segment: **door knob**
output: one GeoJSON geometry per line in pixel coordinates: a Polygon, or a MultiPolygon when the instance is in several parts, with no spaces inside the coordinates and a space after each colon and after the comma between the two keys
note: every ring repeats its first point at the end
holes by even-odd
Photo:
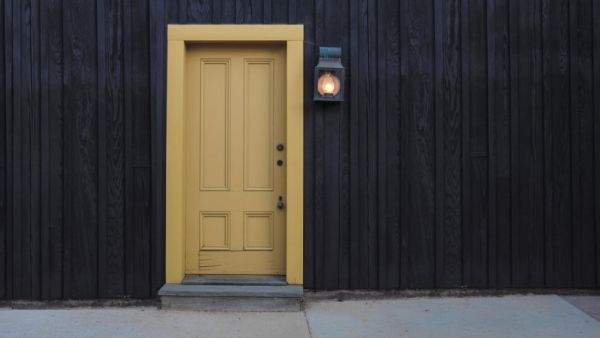
{"type": "Polygon", "coordinates": [[[284,209],[285,207],[285,202],[283,200],[282,196],[279,196],[279,199],[277,204],[277,208],[280,209],[284,209]]]}

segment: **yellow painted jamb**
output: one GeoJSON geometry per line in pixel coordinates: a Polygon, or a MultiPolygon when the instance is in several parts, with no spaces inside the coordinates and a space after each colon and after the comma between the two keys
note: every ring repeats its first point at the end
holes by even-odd
{"type": "Polygon", "coordinates": [[[286,212],[287,234],[287,248],[286,277],[288,284],[303,284],[303,154],[303,41],[287,41],[287,48],[287,120],[287,146],[288,150],[287,175],[287,208],[286,212]]]}
{"type": "Polygon", "coordinates": [[[168,40],[172,41],[177,40],[190,42],[199,41],[295,41],[303,41],[303,25],[168,25],[168,40]]]}
{"type": "Polygon", "coordinates": [[[288,146],[287,201],[287,211],[286,215],[287,231],[286,277],[289,284],[303,284],[303,41],[303,25],[169,25],[168,29],[167,124],[167,137],[166,242],[166,283],[180,284],[185,274],[185,237],[184,156],[184,98],[185,42],[214,41],[281,41],[287,43],[287,140],[288,146]]]}
{"type": "Polygon", "coordinates": [[[178,284],[182,282],[185,272],[185,213],[184,150],[184,91],[185,45],[184,41],[168,41],[167,75],[167,136],[166,173],[166,277],[166,283],[173,284],[178,284]]]}

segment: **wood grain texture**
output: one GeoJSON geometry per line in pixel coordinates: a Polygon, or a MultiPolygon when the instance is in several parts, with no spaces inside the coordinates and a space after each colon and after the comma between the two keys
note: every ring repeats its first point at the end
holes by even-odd
{"type": "Polygon", "coordinates": [[[572,198],[571,185],[571,131],[572,111],[570,105],[571,82],[569,76],[570,67],[569,28],[569,1],[561,1],[552,3],[544,0],[542,4],[542,31],[543,87],[542,100],[544,145],[543,143],[544,192],[545,202],[544,206],[545,216],[544,220],[545,228],[545,285],[551,287],[565,287],[572,286],[572,231],[571,227],[572,217],[571,202],[572,198]]]}
{"type": "Polygon", "coordinates": [[[593,85],[593,61],[592,43],[593,31],[592,2],[584,0],[570,3],[569,11],[570,15],[569,20],[570,77],[571,89],[570,101],[571,115],[571,127],[572,201],[573,275],[573,286],[579,288],[593,288],[595,284],[595,252],[597,244],[595,239],[594,200],[594,186],[584,183],[594,181],[594,123],[593,104],[594,100],[593,85]]]}
{"type": "MultiPolygon", "coordinates": [[[[385,19],[379,20],[378,27],[379,41],[377,47],[384,51],[381,56],[384,60],[379,65],[378,73],[386,75],[379,78],[379,88],[386,88],[386,91],[380,91],[378,96],[381,103],[379,111],[384,113],[379,116],[378,128],[383,131],[380,141],[386,147],[381,147],[379,164],[381,173],[385,173],[385,179],[379,179],[380,198],[385,199],[385,208],[379,218],[387,225],[379,231],[379,254],[382,262],[379,268],[379,287],[386,289],[396,289],[400,287],[400,233],[401,229],[400,210],[400,192],[402,188],[399,175],[401,162],[401,139],[398,133],[403,110],[401,98],[401,67],[400,53],[401,47],[400,34],[401,26],[399,21],[394,19],[399,16],[400,7],[398,1],[382,1],[378,7],[378,16],[385,19]]],[[[348,186],[348,190],[352,191],[352,186],[348,186]]],[[[342,244],[346,241],[342,239],[342,244]]]]}
{"type": "MultiPolygon", "coordinates": [[[[304,157],[304,220],[304,280],[305,284],[316,285],[315,274],[316,259],[315,254],[315,239],[316,225],[314,215],[315,207],[316,203],[315,198],[315,160],[314,156],[304,157]]],[[[314,67],[313,62],[315,53],[314,38],[315,34],[314,15],[314,1],[307,1],[301,12],[301,17],[306,17],[308,21],[304,31],[305,45],[304,51],[305,57],[304,70],[314,67]]],[[[315,112],[311,95],[305,95],[304,104],[304,146],[305,152],[314,153],[316,147],[314,134],[315,132],[315,112]]],[[[313,73],[305,73],[304,93],[312,93],[313,73]]],[[[290,3],[290,7],[294,4],[290,3]]]]}
{"type": "MultiPolygon", "coordinates": [[[[6,121],[9,114],[7,111],[7,102],[6,98],[7,90],[7,80],[5,68],[6,64],[5,59],[6,48],[5,39],[5,25],[0,23],[0,262],[6,263],[8,261],[7,242],[7,235],[8,231],[7,220],[7,170],[6,172],[7,157],[6,144],[7,126],[6,121]]],[[[6,278],[7,272],[5,267],[0,269],[0,298],[7,298],[7,283],[6,278]]],[[[3,0],[0,4],[0,18],[4,18],[5,4],[3,0]]]]}
{"type": "Polygon", "coordinates": [[[430,288],[435,286],[435,266],[434,262],[435,226],[435,91],[434,43],[434,17],[433,4],[420,1],[407,1],[402,3],[401,18],[405,32],[402,39],[407,43],[403,47],[406,51],[402,58],[403,65],[402,100],[406,109],[402,123],[402,133],[406,133],[403,141],[405,150],[402,156],[405,172],[402,179],[403,185],[402,191],[403,197],[402,209],[406,216],[406,228],[403,234],[403,247],[402,256],[406,256],[402,273],[406,279],[401,286],[411,288],[419,287],[430,288]]]}
{"type": "Polygon", "coordinates": [[[3,240],[5,244],[5,253],[4,260],[6,263],[4,269],[5,277],[4,294],[6,298],[12,298],[14,294],[13,285],[14,283],[12,270],[13,264],[13,244],[14,212],[13,207],[14,203],[13,184],[13,172],[14,170],[12,162],[13,144],[12,140],[13,134],[12,115],[13,117],[13,94],[14,90],[13,77],[13,22],[12,1],[8,0],[4,2],[4,17],[5,19],[3,28],[4,38],[4,73],[5,93],[4,98],[5,102],[4,125],[5,135],[4,139],[6,152],[5,153],[6,172],[5,187],[5,216],[6,224],[4,225],[5,233],[3,240]]]}
{"type": "Polygon", "coordinates": [[[463,53],[468,55],[468,51],[461,50],[461,20],[463,16],[460,5],[460,1],[435,2],[435,79],[436,95],[435,102],[436,178],[436,249],[436,285],[443,287],[456,287],[462,285],[462,228],[463,220],[462,199],[462,163],[463,155],[462,134],[463,109],[461,74],[463,53]]]}
{"type": "Polygon", "coordinates": [[[304,280],[308,289],[376,289],[470,287],[475,288],[532,288],[543,287],[596,288],[600,286],[600,92],[600,6],[594,0],[436,0],[428,1],[406,0],[116,0],[88,1],[60,0],[4,0],[0,2],[0,228],[0,299],[42,299],[123,297],[152,298],[164,281],[165,185],[165,30],[168,23],[301,23],[305,25],[305,95],[304,280]],[[341,46],[346,75],[346,100],[338,105],[312,102],[313,73],[319,46],[341,46]]]}
{"type": "Polygon", "coordinates": [[[65,161],[69,174],[66,180],[69,187],[64,191],[71,197],[69,207],[65,212],[68,216],[68,226],[65,230],[65,237],[68,237],[68,246],[64,249],[69,263],[67,279],[70,287],[65,289],[64,297],[83,298],[94,298],[98,296],[98,140],[98,114],[96,32],[96,7],[79,1],[63,1],[64,65],[64,112],[70,122],[65,130],[64,143],[68,145],[69,156],[65,161]]]}
{"type": "Polygon", "coordinates": [[[154,70],[150,75],[151,143],[150,147],[151,167],[151,184],[151,227],[151,284],[150,291],[153,295],[164,284],[165,268],[164,260],[165,246],[165,228],[164,224],[165,216],[165,163],[166,151],[164,141],[166,139],[165,116],[166,99],[165,95],[166,87],[165,51],[166,47],[166,29],[167,15],[164,2],[160,0],[152,0],[149,5],[150,19],[150,35],[157,37],[150,40],[150,68],[154,70]]]}
{"type": "Polygon", "coordinates": [[[488,143],[488,81],[480,81],[487,77],[488,68],[486,27],[487,7],[485,3],[480,1],[469,1],[462,7],[465,18],[463,22],[462,64],[463,98],[463,188],[463,217],[464,222],[463,233],[464,246],[463,269],[463,284],[469,287],[482,288],[488,286],[488,234],[489,208],[488,177],[489,150],[488,143]]]}
{"type": "Polygon", "coordinates": [[[115,0],[109,0],[98,3],[98,17],[106,19],[97,25],[98,33],[98,100],[99,184],[99,288],[101,297],[115,297],[125,294],[123,277],[124,271],[124,245],[123,241],[125,217],[124,161],[124,114],[123,53],[122,6],[120,2],[115,0]]]}
{"type": "Polygon", "coordinates": [[[511,1],[509,5],[511,65],[511,231],[511,243],[512,287],[544,287],[544,254],[545,246],[544,219],[544,206],[543,115],[544,103],[542,93],[543,86],[542,69],[541,1],[524,2],[511,1]]]}
{"type": "Polygon", "coordinates": [[[488,84],[489,176],[489,267],[488,265],[490,287],[507,287],[511,285],[511,246],[510,175],[510,60],[509,37],[509,11],[508,0],[487,0],[487,30],[489,35],[488,42],[488,63],[487,80],[488,84]]]}
{"type": "Polygon", "coordinates": [[[46,8],[42,6],[41,12],[49,15],[43,15],[41,27],[45,35],[42,39],[42,105],[44,109],[42,113],[45,117],[42,121],[42,188],[41,192],[42,210],[42,237],[41,241],[42,269],[42,277],[45,281],[42,285],[42,299],[54,299],[61,298],[63,293],[62,284],[64,277],[62,273],[63,261],[63,183],[64,179],[63,172],[64,165],[63,128],[64,115],[63,110],[62,86],[63,80],[63,65],[62,0],[54,0],[45,3],[46,8]]]}
{"type": "MultiPolygon", "coordinates": [[[[594,130],[594,160],[595,194],[594,203],[595,217],[595,228],[596,260],[595,264],[596,278],[596,287],[600,287],[600,245],[597,243],[600,243],[600,98],[600,65],[595,61],[592,66],[592,72],[593,76],[592,87],[593,92],[592,96],[593,100],[594,130]]],[[[600,5],[593,1],[591,10],[592,18],[592,59],[597,61],[600,56],[600,18],[600,5]]]]}

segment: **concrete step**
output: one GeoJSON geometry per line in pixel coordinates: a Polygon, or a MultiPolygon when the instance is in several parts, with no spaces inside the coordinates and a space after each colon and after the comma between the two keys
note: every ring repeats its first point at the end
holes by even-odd
{"type": "Polygon", "coordinates": [[[185,284],[165,284],[159,291],[162,308],[167,309],[214,311],[266,311],[270,312],[287,311],[300,311],[302,306],[303,288],[299,285],[223,285],[185,284]]]}
{"type": "Polygon", "coordinates": [[[263,276],[241,275],[188,275],[183,279],[182,284],[191,285],[251,285],[274,286],[283,286],[287,285],[286,281],[284,276],[263,276]]]}

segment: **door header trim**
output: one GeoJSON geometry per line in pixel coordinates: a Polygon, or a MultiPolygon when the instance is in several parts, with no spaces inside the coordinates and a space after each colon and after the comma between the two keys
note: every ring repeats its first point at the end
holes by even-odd
{"type": "Polygon", "coordinates": [[[185,41],[190,42],[207,41],[217,41],[221,42],[228,41],[303,41],[304,29],[304,25],[259,25],[245,24],[243,25],[168,25],[168,41],[185,41]]]}

